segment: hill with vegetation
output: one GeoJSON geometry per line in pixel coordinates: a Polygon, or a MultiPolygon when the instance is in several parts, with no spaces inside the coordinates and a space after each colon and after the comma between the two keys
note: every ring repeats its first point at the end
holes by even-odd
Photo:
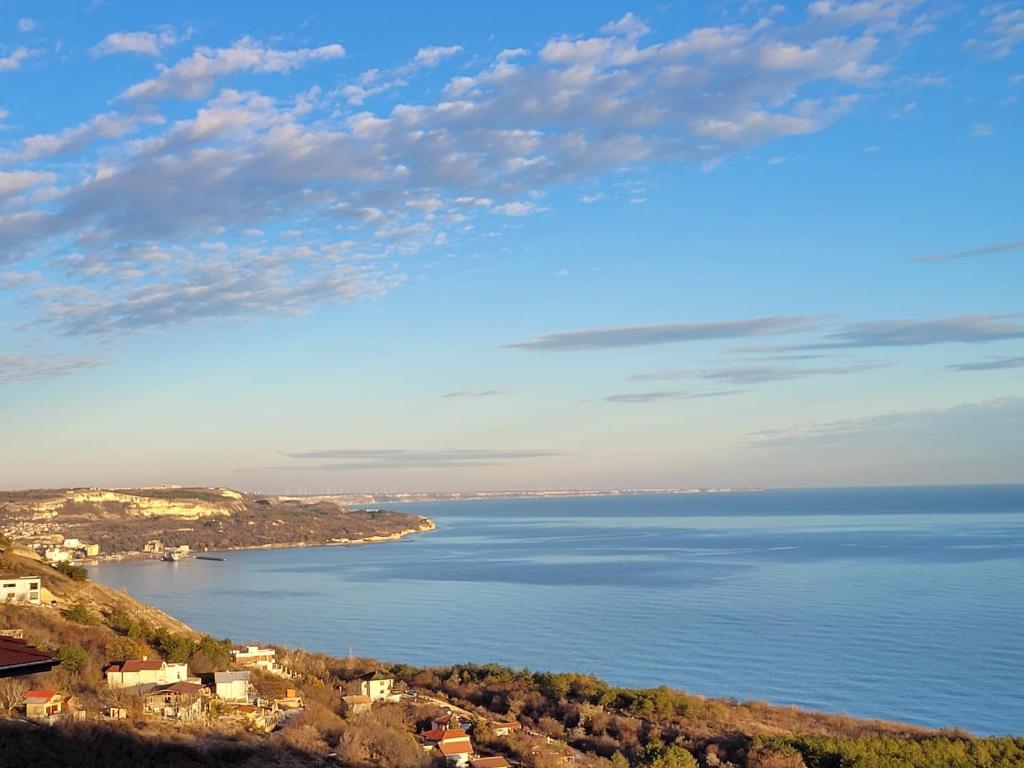
{"type": "Polygon", "coordinates": [[[272,646],[294,678],[286,680],[269,673],[253,673],[259,695],[271,698],[297,686],[305,707],[268,734],[216,719],[201,723],[170,722],[145,716],[121,691],[107,689],[102,672],[108,662],[145,656],[188,663],[193,674],[205,675],[231,668],[231,641],[201,635],[177,620],[122,593],[89,582],[85,572],[47,565],[31,552],[8,546],[0,561],[2,576],[41,574],[48,600],[41,606],[0,604],[0,628],[20,629],[29,642],[58,656],[61,666],[27,682],[16,678],[0,682],[0,765],[66,765],[69,754],[78,768],[121,766],[303,766],[344,765],[356,768],[443,768],[438,759],[422,749],[415,736],[444,705],[472,722],[473,743],[484,753],[506,756],[511,765],[526,768],[933,768],[1018,768],[1024,765],[1024,738],[979,738],[965,732],[939,731],[910,725],[824,714],[754,702],[704,698],[668,688],[638,689],[615,687],[587,674],[531,672],[494,665],[459,665],[441,668],[420,668],[365,659],[339,659],[298,649],[272,646]],[[29,685],[73,694],[88,718],[51,726],[30,723],[17,716],[17,703],[29,685]],[[381,705],[362,715],[346,715],[342,695],[354,692],[358,678],[372,670],[386,670],[407,693],[399,703],[381,705]],[[109,706],[127,707],[129,718],[112,722],[100,715],[109,706]],[[499,732],[496,723],[518,723],[513,733],[499,732]]]}
{"type": "Polygon", "coordinates": [[[307,501],[300,499],[246,494],[223,488],[188,488],[162,487],[137,489],[75,489],[8,491],[0,492],[0,530],[19,543],[34,546],[56,545],[69,538],[98,545],[103,554],[139,553],[149,541],[157,540],[168,546],[188,545],[194,550],[360,543],[388,539],[434,528],[427,518],[393,511],[347,508],[326,500],[307,501]]]}

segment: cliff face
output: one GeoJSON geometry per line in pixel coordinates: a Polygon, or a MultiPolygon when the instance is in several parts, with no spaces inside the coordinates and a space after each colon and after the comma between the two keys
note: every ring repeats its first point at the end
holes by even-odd
{"type": "Polygon", "coordinates": [[[51,518],[64,513],[83,514],[92,513],[98,516],[141,517],[167,516],[191,520],[235,514],[244,510],[243,495],[228,489],[195,489],[157,488],[133,490],[73,489],[49,492],[50,495],[9,493],[6,500],[0,499],[4,511],[15,514],[27,514],[39,519],[51,518]]]}

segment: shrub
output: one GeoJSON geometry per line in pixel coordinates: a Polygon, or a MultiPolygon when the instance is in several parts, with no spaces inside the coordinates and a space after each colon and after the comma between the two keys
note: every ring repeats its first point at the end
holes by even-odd
{"type": "Polygon", "coordinates": [[[66,645],[59,648],[56,655],[59,660],[63,668],[71,672],[78,672],[88,660],[89,656],[85,649],[78,645],[66,645]]]}
{"type": "Polygon", "coordinates": [[[74,565],[68,562],[60,562],[53,565],[54,569],[75,581],[83,582],[88,580],[88,572],[86,567],[74,565]]]}
{"type": "Polygon", "coordinates": [[[92,626],[98,623],[96,618],[93,614],[84,604],[79,602],[72,605],[69,609],[65,611],[64,616],[69,620],[83,625],[92,626]]]}

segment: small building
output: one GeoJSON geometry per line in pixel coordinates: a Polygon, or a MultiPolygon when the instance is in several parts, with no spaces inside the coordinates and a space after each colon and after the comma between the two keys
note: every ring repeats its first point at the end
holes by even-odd
{"type": "Polygon", "coordinates": [[[41,591],[41,576],[28,576],[24,577],[9,578],[0,580],[0,602],[22,602],[37,605],[41,603],[40,595],[41,591]]]}
{"type": "Polygon", "coordinates": [[[372,706],[372,702],[368,696],[360,694],[348,695],[342,697],[342,703],[344,711],[346,715],[357,715],[369,712],[372,706]]]}
{"type": "Polygon", "coordinates": [[[496,736],[507,736],[514,732],[522,729],[522,725],[518,722],[514,721],[508,721],[510,722],[491,723],[491,732],[496,736]]]}
{"type": "Polygon", "coordinates": [[[153,686],[141,692],[144,712],[158,715],[164,718],[189,722],[203,719],[203,702],[202,693],[204,688],[201,684],[183,681],[169,684],[153,686]]]}
{"type": "Polygon", "coordinates": [[[286,689],[285,696],[274,699],[273,702],[276,707],[281,710],[289,710],[300,709],[304,706],[303,701],[298,689],[286,689]]]}
{"type": "Polygon", "coordinates": [[[140,659],[142,660],[127,660],[120,664],[112,664],[105,671],[108,687],[113,688],[121,688],[134,687],[150,684],[159,685],[166,685],[187,680],[189,676],[187,663],[168,663],[162,660],[140,659]]]}
{"type": "Polygon", "coordinates": [[[374,703],[381,701],[391,701],[395,699],[393,692],[394,678],[378,670],[362,678],[360,684],[360,694],[368,697],[374,703]]]}
{"type": "Polygon", "coordinates": [[[72,558],[72,552],[61,547],[50,547],[43,550],[43,555],[46,561],[51,563],[70,562],[72,558]]]}
{"type": "Polygon", "coordinates": [[[159,554],[163,552],[163,543],[159,540],[149,540],[144,546],[143,551],[148,553],[159,554]]]}
{"type": "Polygon", "coordinates": [[[470,753],[472,752],[472,746],[470,737],[464,730],[458,729],[433,729],[420,734],[421,739],[429,746],[435,746],[439,748],[443,745],[463,747],[470,753]]]}
{"type": "Polygon", "coordinates": [[[220,699],[233,702],[246,702],[250,700],[251,675],[249,671],[214,672],[215,695],[220,699]]]}
{"type": "Polygon", "coordinates": [[[62,718],[70,712],[72,699],[56,691],[50,690],[29,690],[25,695],[24,701],[27,719],[39,722],[53,723],[62,718]]]}
{"type": "Polygon", "coordinates": [[[465,743],[461,742],[441,742],[436,746],[449,766],[456,766],[460,768],[469,764],[470,758],[472,754],[472,747],[467,740],[465,743]]]}
{"type": "Polygon", "coordinates": [[[470,768],[510,768],[510,764],[504,756],[488,756],[486,757],[478,757],[470,760],[470,768]]]}

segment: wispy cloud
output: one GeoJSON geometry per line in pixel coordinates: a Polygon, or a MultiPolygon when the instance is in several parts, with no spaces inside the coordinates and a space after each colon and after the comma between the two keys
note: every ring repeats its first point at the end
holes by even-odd
{"type": "Polygon", "coordinates": [[[340,44],[329,44],[314,48],[284,50],[267,47],[251,38],[243,37],[229,48],[215,48],[199,47],[191,56],[164,70],[156,77],[136,84],[125,90],[120,97],[126,99],[193,99],[202,97],[212,90],[217,79],[239,72],[272,73],[285,74],[314,61],[340,58],[346,53],[340,44]]]}
{"type": "Polygon", "coordinates": [[[646,404],[670,401],[688,400],[723,397],[740,393],[743,390],[724,390],[711,392],[697,393],[682,391],[656,391],[633,393],[623,393],[613,395],[600,399],[605,402],[631,404],[646,404]]]}
{"type": "Polygon", "coordinates": [[[1024,325],[1012,319],[1015,315],[963,315],[924,320],[880,320],[854,324],[825,335],[821,341],[764,349],[760,351],[797,350],[816,350],[879,347],[923,346],[950,343],[976,344],[1024,338],[1024,325]]]}
{"type": "Polygon", "coordinates": [[[991,356],[984,360],[980,361],[948,365],[948,368],[959,371],[975,371],[998,370],[1017,368],[1024,367],[1024,356],[1018,357],[991,356]]]}
{"type": "Polygon", "coordinates": [[[751,384],[798,379],[814,376],[829,375],[846,375],[883,367],[882,363],[865,362],[843,366],[808,368],[754,365],[729,367],[710,369],[670,369],[638,374],[629,377],[629,381],[649,381],[691,379],[703,379],[728,382],[734,384],[751,384]]]}
{"type": "Polygon", "coordinates": [[[1024,5],[1019,2],[992,2],[982,6],[980,12],[986,23],[984,36],[969,39],[966,46],[974,48],[993,58],[1004,58],[1009,56],[1017,46],[1024,43],[1024,5]]]}
{"type": "Polygon", "coordinates": [[[441,398],[474,398],[499,396],[505,393],[500,390],[496,389],[467,389],[445,393],[441,398]]]}
{"type": "Polygon", "coordinates": [[[34,380],[69,375],[104,364],[106,361],[100,358],[57,355],[35,356],[0,356],[0,384],[14,382],[34,380]]]}
{"type": "Polygon", "coordinates": [[[944,261],[968,258],[1024,250],[1024,240],[995,243],[955,252],[942,254],[935,254],[917,257],[913,260],[925,262],[944,261]]]}
{"type": "Polygon", "coordinates": [[[987,434],[1017,434],[1024,425],[1024,397],[1007,397],[983,402],[962,404],[945,408],[933,408],[873,415],[864,417],[799,425],[786,428],[757,431],[750,436],[754,446],[786,448],[882,443],[900,445],[932,441],[936,444],[957,444],[969,438],[987,434]]]}
{"type": "Polygon", "coordinates": [[[744,320],[603,328],[546,334],[527,341],[505,344],[509,348],[533,351],[583,351],[737,338],[769,336],[810,331],[819,327],[820,319],[803,316],[769,316],[744,320]]]}
{"type": "Polygon", "coordinates": [[[296,460],[326,462],[314,464],[299,464],[276,468],[289,470],[298,469],[321,471],[335,471],[422,468],[477,467],[498,465],[527,460],[563,456],[563,452],[545,449],[495,449],[485,448],[418,450],[394,449],[350,449],[346,448],[288,452],[283,455],[296,460]]]}

